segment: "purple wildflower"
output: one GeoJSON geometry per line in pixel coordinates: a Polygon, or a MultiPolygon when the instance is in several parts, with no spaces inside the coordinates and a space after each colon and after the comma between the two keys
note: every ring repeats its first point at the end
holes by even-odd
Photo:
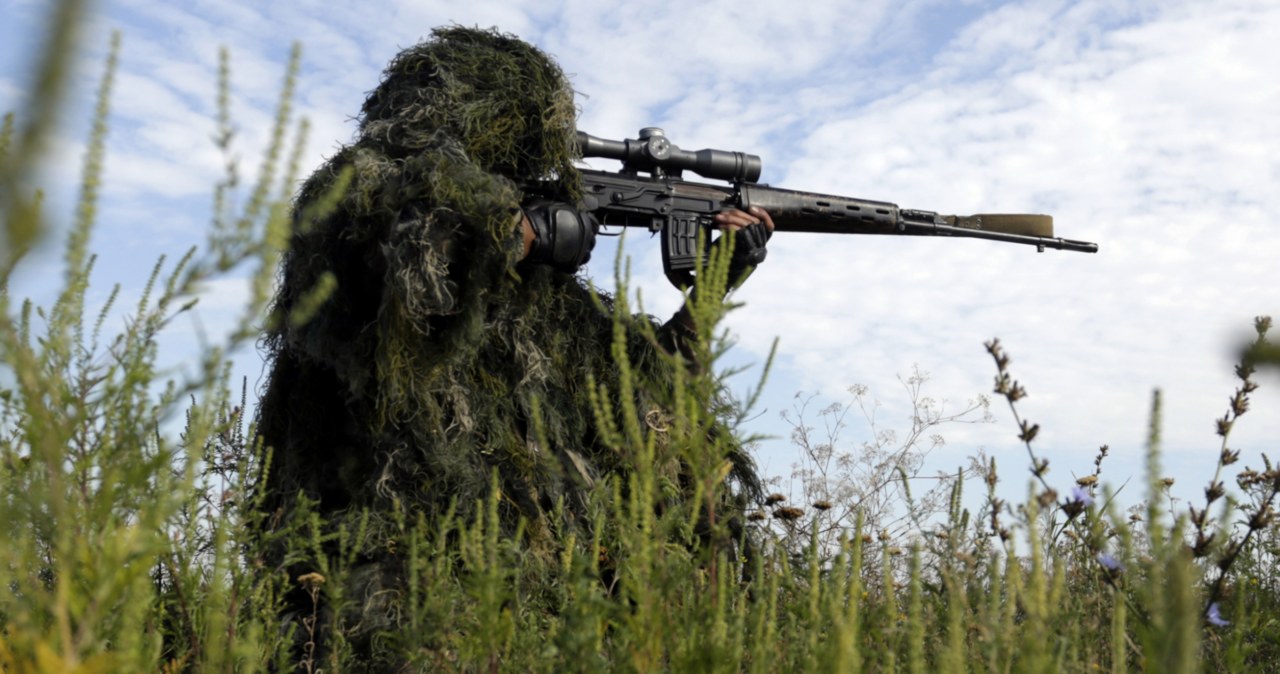
{"type": "Polygon", "coordinates": [[[1123,567],[1122,563],[1114,556],[1106,552],[1098,553],[1097,560],[1101,566],[1111,571],[1121,571],[1123,567]]]}
{"type": "Polygon", "coordinates": [[[1221,616],[1218,602],[1214,602],[1209,605],[1206,617],[1207,621],[1214,626],[1223,627],[1228,626],[1230,623],[1221,616]]]}
{"type": "Polygon", "coordinates": [[[1086,490],[1079,486],[1072,487],[1071,497],[1072,501],[1078,503],[1083,507],[1088,507],[1093,504],[1094,500],[1093,498],[1086,490]]]}

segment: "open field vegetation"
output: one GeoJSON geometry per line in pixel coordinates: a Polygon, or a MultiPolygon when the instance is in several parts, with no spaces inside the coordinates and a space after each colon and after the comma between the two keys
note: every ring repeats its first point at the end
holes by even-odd
{"type": "MultiPolygon", "coordinates": [[[[1225,410],[1206,410],[1221,439],[1202,502],[1174,509],[1160,467],[1161,402],[1156,391],[1149,410],[1144,506],[1120,511],[1107,484],[1105,447],[1099,450],[1094,472],[1064,486],[1035,446],[1038,427],[1017,409],[1026,392],[1003,345],[991,340],[995,402],[1012,406],[1020,438],[1033,479],[1023,502],[997,498],[998,466],[982,457],[924,489],[915,486],[935,428],[983,415],[986,401],[947,417],[922,392],[923,374],[907,380],[916,405],[916,422],[905,433],[878,435],[850,451],[812,427],[837,428],[848,408],[837,405],[793,420],[802,495],[792,502],[778,494],[744,509],[744,528],[716,510],[727,469],[724,444],[705,431],[713,423],[730,423],[743,433],[751,397],[709,419],[729,374],[717,365],[728,345],[714,326],[723,306],[702,304],[697,367],[678,378],[678,405],[669,418],[613,413],[600,404],[596,423],[609,445],[635,462],[628,482],[600,481],[592,497],[596,525],[589,536],[566,534],[559,549],[527,545],[523,532],[500,527],[498,489],[467,519],[447,515],[436,522],[398,512],[392,540],[410,583],[378,610],[395,611],[397,629],[375,636],[376,647],[399,655],[405,671],[940,672],[1273,672],[1280,668],[1280,532],[1273,523],[1280,469],[1264,456],[1241,456],[1229,443],[1234,425],[1247,422],[1255,369],[1278,364],[1266,317],[1255,318],[1257,343],[1243,352],[1225,410]],[[695,498],[671,508],[669,473],[651,460],[656,442],[678,448],[698,487],[695,498]]],[[[0,138],[0,485],[0,672],[365,671],[344,638],[366,603],[341,591],[366,530],[325,533],[313,515],[293,513],[279,540],[262,541],[255,481],[269,448],[254,444],[247,387],[230,379],[227,352],[255,338],[291,218],[290,207],[306,125],[292,121],[290,107],[297,53],[284,82],[274,135],[254,186],[240,186],[233,161],[214,195],[207,240],[160,262],[121,331],[109,330],[119,290],[92,312],[86,303],[115,53],[105,66],[57,300],[44,307],[8,294],[9,280],[50,226],[37,186],[27,178],[46,154],[70,54],[71,3],[63,2],[26,107],[5,116],[0,138]],[[203,283],[230,274],[248,278],[253,291],[241,324],[223,341],[203,344],[193,376],[174,379],[157,365],[157,348],[171,322],[191,308],[203,283]],[[318,610],[300,620],[281,620],[282,595],[299,586],[314,598],[318,610]],[[286,545],[290,562],[309,564],[313,572],[292,576],[263,562],[265,545],[286,545]],[[186,420],[176,438],[164,431],[173,419],[186,420]]],[[[223,57],[217,144],[231,157],[230,72],[223,57]]],[[[617,297],[617,339],[638,327],[622,290],[617,297]]]]}

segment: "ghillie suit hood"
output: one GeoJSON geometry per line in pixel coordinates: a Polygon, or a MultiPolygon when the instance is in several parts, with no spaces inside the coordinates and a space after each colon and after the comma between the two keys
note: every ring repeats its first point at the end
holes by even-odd
{"type": "Polygon", "coordinates": [[[403,159],[438,146],[446,138],[457,143],[469,161],[482,171],[516,181],[557,178],[570,197],[575,195],[580,181],[573,163],[579,156],[576,146],[576,110],[571,87],[559,67],[540,51],[517,38],[484,31],[455,28],[434,31],[434,39],[402,51],[386,68],[382,82],[370,93],[361,110],[359,136],[392,159],[403,159]]]}
{"type": "MultiPolygon", "coordinates": [[[[488,492],[492,473],[499,475],[504,523],[525,518],[531,539],[551,553],[566,522],[548,522],[549,513],[560,512],[571,528],[585,516],[587,492],[600,477],[624,474],[631,459],[601,446],[594,428],[588,375],[616,392],[620,371],[611,354],[613,327],[608,296],[597,296],[575,276],[520,262],[524,250],[517,223],[527,180],[552,184],[565,200],[577,197],[574,94],[559,67],[528,43],[495,32],[456,27],[434,31],[431,38],[398,54],[363,105],[356,142],[342,148],[306,181],[295,203],[295,230],[283,259],[280,282],[264,344],[272,370],[260,408],[258,433],[275,455],[259,485],[267,511],[288,512],[298,492],[315,501],[328,526],[354,528],[365,512],[369,519],[358,555],[373,561],[393,555],[396,513],[433,519],[454,504],[464,518],[488,492]],[[535,441],[535,416],[547,446],[535,441]]],[[[670,388],[670,365],[653,343],[633,333],[627,346],[634,375],[643,384],[636,404],[642,414],[666,405],[652,392],[670,388]]],[[[741,452],[736,477],[744,485],[757,485],[751,462],[741,452]]]]}

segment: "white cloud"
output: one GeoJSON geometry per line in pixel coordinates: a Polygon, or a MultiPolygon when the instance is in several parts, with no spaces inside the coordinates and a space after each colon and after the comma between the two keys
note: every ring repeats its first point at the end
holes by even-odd
{"type": "MultiPolygon", "coordinates": [[[[1004,336],[1035,395],[1027,404],[1048,401],[1045,443],[1087,449],[1111,432],[1127,439],[1129,449],[1141,439],[1147,388],[1162,385],[1168,394],[1167,442],[1179,450],[1211,440],[1210,419],[1232,387],[1230,363],[1223,344],[1256,313],[1275,312],[1271,261],[1280,239],[1256,205],[1271,203],[1277,166],[1273,135],[1265,131],[1280,112],[1272,81],[1261,54],[1280,21],[1276,10],[1245,12],[1191,4],[1135,25],[1104,31],[1062,20],[1046,42],[1030,27],[1047,20],[1036,5],[998,9],[956,41],[976,40],[975,53],[955,49],[928,82],[826,124],[810,137],[807,155],[796,160],[785,182],[792,187],[850,193],[853,177],[861,194],[946,211],[1053,209],[1061,236],[1102,241],[1097,258],[1053,253],[1017,256],[977,244],[949,241],[928,260],[915,251],[927,243],[901,241],[892,253],[879,243],[857,243],[871,254],[817,245],[781,249],[760,279],[819,278],[855,289],[842,305],[823,301],[797,283],[744,291],[758,323],[783,326],[783,348],[803,353],[812,362],[798,366],[815,380],[827,374],[902,369],[911,362],[980,364],[985,357],[976,349],[985,333],[1004,336]],[[842,352],[830,346],[829,315],[850,315],[846,330],[856,336],[842,352]],[[1223,73],[1231,73],[1230,89],[1245,92],[1239,99],[1221,95],[1223,73]],[[901,329],[884,335],[869,327],[884,321],[901,329]],[[814,261],[831,254],[841,261],[827,265],[814,261]],[[867,293],[893,298],[879,303],[864,297],[867,293]],[[874,265],[875,273],[859,272],[859,262],[874,265]],[[922,267],[928,279],[912,277],[922,267]]],[[[1274,420],[1252,420],[1274,432],[1274,420]]],[[[827,381],[822,389],[833,392],[841,382],[827,381]]]]}

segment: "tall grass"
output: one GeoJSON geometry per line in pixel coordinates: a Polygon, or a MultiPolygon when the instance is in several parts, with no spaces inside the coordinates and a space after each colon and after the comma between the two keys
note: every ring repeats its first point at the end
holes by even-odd
{"type": "MultiPolygon", "coordinates": [[[[1280,474],[1271,463],[1236,471],[1238,491],[1222,486],[1241,457],[1227,446],[1230,429],[1247,410],[1254,366],[1268,350],[1266,319],[1256,321],[1258,339],[1236,371],[1241,383],[1219,425],[1222,443],[1203,508],[1169,513],[1159,466],[1161,398],[1153,396],[1148,436],[1147,507],[1142,513],[1119,513],[1104,480],[1104,448],[1092,473],[1061,495],[1034,443],[1038,427],[1020,416],[1018,402],[1026,392],[998,341],[988,346],[997,367],[995,392],[1012,406],[1035,480],[1021,505],[997,499],[995,462],[985,461],[947,482],[934,511],[892,531],[847,496],[820,494],[836,503],[764,504],[742,533],[717,509],[726,471],[723,445],[706,431],[713,397],[723,384],[718,302],[699,301],[697,368],[680,369],[672,418],[655,421],[632,409],[616,417],[598,404],[598,428],[606,442],[635,461],[626,481],[601,481],[592,498],[596,526],[546,555],[498,526],[499,490],[469,519],[394,513],[395,551],[409,570],[396,598],[397,620],[373,641],[405,671],[950,672],[1274,671],[1280,664],[1275,562],[1280,543],[1271,520],[1280,474]],[[695,496],[672,507],[667,474],[653,459],[658,441],[678,448],[693,477],[695,496]],[[988,494],[979,510],[964,509],[963,490],[978,488],[988,494]]],[[[44,154],[43,111],[59,107],[58,66],[0,133],[5,286],[0,302],[0,672],[367,671],[375,667],[347,641],[342,608],[359,602],[341,595],[362,530],[344,531],[328,542],[313,515],[299,511],[283,541],[293,559],[314,559],[315,571],[294,578],[264,564],[253,535],[258,510],[245,486],[269,449],[255,446],[242,414],[252,401],[228,379],[227,351],[252,336],[287,229],[289,201],[305,126],[287,143],[295,56],[288,71],[269,150],[243,210],[230,212],[237,171],[215,187],[209,239],[172,262],[160,261],[123,331],[104,330],[118,291],[102,310],[87,315],[84,300],[94,262],[91,246],[118,38],[102,78],[74,225],[67,236],[63,286],[53,305],[41,308],[9,296],[7,278],[48,223],[32,186],[20,180],[44,154]],[[255,293],[242,323],[224,343],[204,346],[195,378],[166,381],[157,365],[157,346],[173,318],[191,307],[199,283],[229,272],[250,274],[255,293]],[[281,621],[282,594],[300,585],[318,608],[300,620],[281,621]],[[185,432],[168,438],[162,422],[184,414],[185,432]]],[[[229,68],[223,55],[218,143],[230,157],[229,68]]],[[[615,353],[625,370],[626,331],[637,330],[623,290],[617,304],[615,353]]],[[[878,471],[874,489],[899,489],[891,472],[878,471]]],[[[52,39],[46,63],[65,57],[61,40],[52,39]]],[[[905,478],[898,506],[914,508],[905,478]]],[[[597,392],[631,401],[628,390],[597,392]]]]}

